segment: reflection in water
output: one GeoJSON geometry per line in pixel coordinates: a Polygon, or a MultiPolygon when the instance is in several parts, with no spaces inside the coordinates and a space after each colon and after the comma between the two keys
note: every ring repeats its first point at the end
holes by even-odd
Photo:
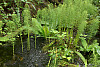
{"type": "Polygon", "coordinates": [[[23,52],[23,54],[21,48],[22,48],[21,45],[20,40],[16,41],[15,48],[15,60],[11,59],[13,58],[12,55],[12,46],[4,47],[2,48],[1,46],[0,53],[0,67],[46,67],[46,66],[48,63],[49,58],[47,54],[48,53],[43,53],[42,50],[43,45],[45,41],[43,38],[37,38],[37,42],[36,49],[35,48],[35,44],[34,40],[35,42],[34,38],[30,38],[31,48],[31,50],[29,51],[27,51],[27,38],[24,38],[23,41],[23,46],[24,44],[23,49],[24,49],[23,52]]]}

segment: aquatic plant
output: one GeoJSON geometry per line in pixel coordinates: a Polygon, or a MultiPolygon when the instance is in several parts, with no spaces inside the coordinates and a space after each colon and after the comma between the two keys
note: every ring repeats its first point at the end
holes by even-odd
{"type": "MultiPolygon", "coordinates": [[[[63,61],[66,63],[64,64],[69,64],[66,62],[72,62],[71,58],[72,59],[74,59],[73,56],[74,54],[72,53],[77,53],[81,58],[85,65],[86,67],[87,65],[87,61],[89,60],[85,59],[85,58],[79,51],[78,53],[77,50],[80,51],[82,50],[78,48],[79,45],[79,47],[83,46],[85,51],[89,51],[91,50],[90,48],[91,46],[89,46],[88,48],[88,45],[86,41],[81,37],[84,37],[86,33],[86,35],[85,39],[86,37],[88,40],[88,36],[90,39],[92,35],[93,37],[97,32],[99,27],[98,20],[96,17],[97,13],[97,9],[93,4],[92,6],[92,1],[86,0],[82,1],[84,0],[65,0],[63,4],[61,6],[61,4],[57,7],[54,8],[52,4],[48,5],[48,8],[45,8],[41,10],[38,10],[37,15],[37,20],[43,25],[48,27],[51,33],[50,37],[48,37],[46,38],[56,39],[55,43],[54,41],[54,44],[46,46],[46,47],[44,45],[44,48],[53,47],[52,46],[57,48],[57,52],[58,57],[55,56],[57,55],[53,53],[56,52],[56,49],[50,48],[49,49],[50,55],[55,62],[55,58],[57,58],[57,60],[58,64],[60,60],[64,60],[66,57],[67,61],[63,61]],[[83,45],[80,45],[79,40],[83,40],[81,41],[83,45]],[[96,26],[96,28],[93,28],[92,24],[96,25],[94,27],[96,26]],[[68,61],[67,57],[70,57],[70,60],[68,61]],[[70,53],[67,54],[66,51],[70,53]],[[93,33],[89,33],[89,31],[91,32],[93,33]],[[89,17],[92,16],[94,17],[89,17]],[[75,50],[76,52],[74,52],[75,50]],[[95,31],[92,31],[93,30],[95,31]]],[[[92,46],[93,48],[94,47],[96,46],[92,46]]],[[[54,64],[56,63],[54,62],[53,62],[54,64]]],[[[63,65],[62,63],[61,65],[63,65]]]]}
{"type": "Polygon", "coordinates": [[[100,23],[98,19],[97,18],[90,21],[89,22],[86,29],[86,34],[88,35],[88,39],[94,37],[98,31],[99,27],[99,23],[100,23]]]}
{"type": "Polygon", "coordinates": [[[27,49],[30,50],[30,40],[29,36],[30,34],[30,30],[28,29],[31,24],[31,17],[28,4],[25,4],[25,8],[23,12],[24,23],[23,21],[24,26],[27,26],[27,30],[26,28],[27,31],[23,33],[26,34],[28,33],[27,45],[27,49]]]}
{"type": "MultiPolygon", "coordinates": [[[[57,6],[56,6],[52,4],[48,4],[48,7],[43,9],[39,9],[37,13],[36,18],[32,18],[29,5],[27,1],[20,0],[15,0],[14,2],[16,1],[16,4],[18,9],[14,11],[18,12],[16,14],[14,13],[10,16],[12,16],[11,20],[8,20],[4,18],[8,16],[3,17],[3,18],[2,22],[0,19],[0,41],[6,42],[8,41],[12,42],[13,46],[13,58],[14,56],[14,45],[15,37],[20,37],[22,46],[22,53],[23,51],[23,44],[22,35],[26,35],[28,36],[27,41],[27,50],[30,50],[30,33],[33,33],[35,36],[35,49],[36,47],[36,41],[37,37],[44,37],[48,42],[48,37],[49,39],[49,44],[46,44],[43,48],[44,52],[47,51],[48,51],[50,58],[48,65],[48,67],[51,66],[55,67],[60,66],[77,66],[74,64],[72,64],[77,57],[76,56],[78,55],[81,58],[85,65],[85,67],[87,67],[88,63],[87,65],[88,60],[84,55],[84,54],[80,52],[88,52],[92,51],[92,57],[94,61],[95,59],[94,63],[93,61],[94,67],[96,67],[99,61],[98,62],[98,57],[100,54],[100,47],[95,39],[93,42],[90,42],[92,39],[96,34],[99,28],[99,23],[100,23],[97,17],[96,16],[98,15],[97,6],[96,8],[93,4],[92,6],[92,0],[64,0],[63,4],[58,3],[60,4],[57,6]],[[20,15],[19,10],[21,7],[21,2],[26,2],[25,5],[25,7],[22,12],[22,15],[20,15]],[[74,54],[78,54],[76,55],[74,54]]],[[[41,3],[41,1],[38,1],[38,3],[41,3]]],[[[0,11],[2,8],[3,7],[0,7],[0,11]]]]}

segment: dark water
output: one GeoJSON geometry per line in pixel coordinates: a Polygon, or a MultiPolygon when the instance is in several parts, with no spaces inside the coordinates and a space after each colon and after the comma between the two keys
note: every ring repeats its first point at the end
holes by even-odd
{"type": "Polygon", "coordinates": [[[22,39],[24,40],[23,43],[24,44],[23,53],[22,52],[21,47],[22,49],[20,41],[16,41],[15,48],[15,59],[13,59],[13,58],[12,54],[13,56],[12,51],[12,46],[4,47],[3,46],[0,50],[3,50],[1,51],[0,52],[0,67],[46,67],[46,66],[48,63],[49,58],[47,53],[46,52],[44,53],[43,54],[42,49],[43,45],[45,45],[45,39],[41,38],[37,38],[36,47],[35,49],[35,42],[34,38],[30,38],[31,50],[29,51],[27,51],[27,38],[22,39]]]}
{"type": "MultiPolygon", "coordinates": [[[[15,42],[15,59],[13,59],[13,52],[11,44],[10,46],[6,46],[2,47],[0,45],[0,67],[46,67],[47,63],[48,65],[49,58],[47,53],[42,52],[42,47],[46,44],[46,40],[42,38],[37,38],[36,47],[35,49],[35,42],[34,38],[30,38],[30,43],[31,47],[30,51],[27,51],[27,37],[24,37],[23,40],[23,46],[24,44],[23,49],[24,49],[22,54],[22,48],[21,43],[19,39],[15,42]]],[[[75,61],[76,66],[78,63],[79,65],[79,67],[85,67],[83,62],[82,61],[80,57],[78,57],[80,58],[75,61]]],[[[100,36],[98,35],[96,35],[96,38],[100,44],[100,42],[99,39],[100,41],[100,36]]],[[[92,64],[88,64],[88,67],[93,67],[93,65],[92,64]]],[[[99,67],[98,65],[97,67],[99,67]]]]}

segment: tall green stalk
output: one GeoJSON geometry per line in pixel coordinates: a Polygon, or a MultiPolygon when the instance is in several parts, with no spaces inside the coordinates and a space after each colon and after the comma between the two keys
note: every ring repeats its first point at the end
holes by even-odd
{"type": "Polygon", "coordinates": [[[73,36],[73,29],[71,29],[70,32],[69,37],[70,35],[70,40],[69,44],[72,44],[73,36]]]}
{"type": "Polygon", "coordinates": [[[35,33],[35,49],[36,47],[36,38],[37,38],[35,33]]]}
{"type": "Polygon", "coordinates": [[[29,31],[28,29],[28,33],[27,44],[27,50],[30,50],[30,40],[29,31]]]}
{"type": "Polygon", "coordinates": [[[22,53],[23,51],[23,42],[21,34],[21,31],[20,33],[21,42],[22,48],[22,53]]]}
{"type": "Polygon", "coordinates": [[[69,39],[69,29],[67,27],[66,33],[67,39],[66,43],[68,43],[69,39]]]}
{"type": "Polygon", "coordinates": [[[95,49],[93,47],[93,49],[94,61],[93,60],[94,67],[97,67],[97,55],[95,53],[95,49]]]}
{"type": "Polygon", "coordinates": [[[56,66],[57,62],[57,47],[55,53],[56,54],[55,59],[55,63],[54,67],[56,66]]]}
{"type": "Polygon", "coordinates": [[[48,67],[50,67],[50,65],[51,57],[50,57],[48,65],[48,67]]]}
{"type": "Polygon", "coordinates": [[[78,33],[74,39],[74,42],[73,43],[76,49],[79,39],[79,35],[78,33]]]}
{"type": "Polygon", "coordinates": [[[12,42],[13,44],[13,60],[15,60],[14,49],[14,42],[12,42]]]}
{"type": "Polygon", "coordinates": [[[32,23],[31,19],[32,19],[30,14],[31,14],[29,9],[29,5],[27,4],[25,4],[25,8],[23,12],[23,16],[24,20],[23,24],[27,27],[26,31],[23,33],[28,34],[27,43],[27,50],[30,50],[30,35],[29,37],[30,33],[30,28],[29,28],[31,25],[31,21],[32,23]]]}

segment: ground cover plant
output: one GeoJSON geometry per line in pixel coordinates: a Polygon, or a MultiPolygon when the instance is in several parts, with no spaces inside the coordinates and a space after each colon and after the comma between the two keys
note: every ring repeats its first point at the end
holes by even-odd
{"type": "MultiPolygon", "coordinates": [[[[22,38],[25,34],[26,35],[28,36],[27,41],[27,49],[29,52],[30,48],[30,35],[31,33],[35,35],[35,42],[37,37],[43,37],[47,40],[49,44],[46,44],[43,48],[44,53],[45,51],[49,53],[50,59],[48,64],[47,67],[64,67],[62,66],[68,67],[66,66],[76,67],[80,65],[80,63],[78,62],[83,62],[83,64],[86,67],[90,64],[94,67],[98,67],[100,63],[100,48],[99,44],[95,38],[94,38],[96,34],[98,31],[100,22],[99,19],[98,8],[92,3],[97,3],[98,5],[98,0],[97,1],[91,0],[64,0],[63,3],[63,4],[58,3],[58,5],[50,3],[47,7],[38,10],[36,15],[35,18],[32,17],[30,9],[30,4],[29,6],[30,1],[25,1],[25,3],[23,10],[22,8],[22,13],[19,13],[21,8],[22,7],[21,2],[24,2],[23,0],[18,0],[17,4],[17,8],[16,11],[8,15],[11,15],[11,17],[8,21],[8,17],[4,12],[2,5],[0,8],[1,14],[0,16],[4,16],[2,18],[2,20],[0,20],[0,45],[3,46],[2,42],[11,42],[13,46],[13,56],[14,54],[14,40],[15,42],[16,38],[20,38],[22,46],[22,53],[23,51],[23,42],[22,38]],[[76,61],[77,60],[78,60],[81,59],[80,61],[76,61]]],[[[38,3],[42,3],[42,1],[38,1],[38,3]]],[[[35,43],[35,48],[36,46],[36,41],[35,43]]],[[[57,1],[54,2],[58,2],[58,0],[57,1]]],[[[35,7],[34,8],[35,10],[35,7]]]]}

